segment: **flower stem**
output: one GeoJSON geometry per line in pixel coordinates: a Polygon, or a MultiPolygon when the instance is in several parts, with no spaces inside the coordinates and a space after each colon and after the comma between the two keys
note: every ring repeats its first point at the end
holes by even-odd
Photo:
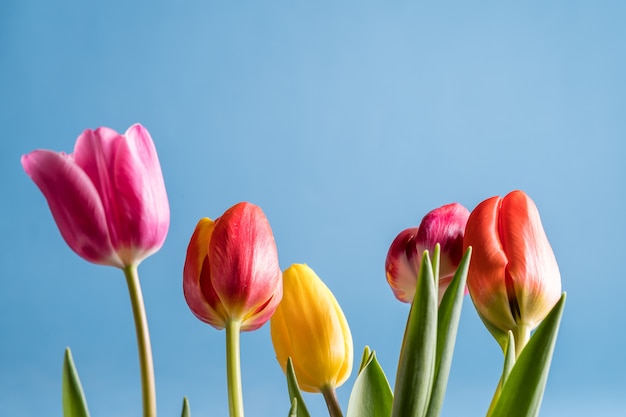
{"type": "Polygon", "coordinates": [[[132,307],[137,338],[142,389],[143,413],[143,417],[156,417],[156,398],[154,372],[151,346],[146,313],[136,265],[128,265],[123,270],[126,278],[132,307]]]}
{"type": "Polygon", "coordinates": [[[240,334],[241,322],[238,320],[229,320],[226,325],[226,358],[227,374],[228,396],[230,417],[244,417],[241,377],[240,360],[240,334]]]}
{"type": "Polygon", "coordinates": [[[515,355],[517,359],[521,352],[530,339],[530,329],[529,325],[519,324],[514,334],[515,346],[515,355]]]}
{"type": "Polygon", "coordinates": [[[328,408],[330,417],[344,417],[336,395],[336,391],[334,387],[327,385],[328,386],[322,387],[321,392],[324,398],[328,408]]]}

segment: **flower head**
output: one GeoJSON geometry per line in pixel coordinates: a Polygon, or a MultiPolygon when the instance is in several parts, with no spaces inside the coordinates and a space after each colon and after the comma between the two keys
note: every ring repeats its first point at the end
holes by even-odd
{"type": "Polygon", "coordinates": [[[432,254],[436,244],[440,244],[440,261],[439,300],[441,301],[444,293],[451,281],[463,255],[463,235],[469,212],[465,207],[457,203],[452,203],[430,211],[422,220],[419,227],[409,228],[402,231],[393,241],[388,252],[385,265],[387,280],[395,296],[401,301],[410,303],[415,293],[422,255],[426,249],[432,254]]]}
{"type": "Polygon", "coordinates": [[[43,193],[63,238],[73,251],[88,261],[98,264],[122,267],[137,264],[160,248],[167,234],[170,219],[169,206],[162,174],[155,147],[147,130],[139,124],[134,124],[123,135],[103,126],[95,130],[86,130],[78,137],[73,153],[68,154],[44,150],[36,150],[22,157],[21,162],[24,169],[43,193]]]}
{"type": "Polygon", "coordinates": [[[214,222],[210,219],[204,218],[199,221],[189,243],[183,274],[183,287],[185,299],[193,313],[201,320],[218,329],[223,329],[229,320],[241,320],[241,330],[254,330],[262,326],[273,314],[282,297],[282,276],[278,261],[276,245],[269,223],[259,207],[243,201],[230,208],[214,222]]]}
{"type": "Polygon", "coordinates": [[[284,372],[286,370],[287,360],[291,357],[297,379],[301,389],[308,392],[319,392],[328,387],[335,389],[348,379],[351,371],[353,360],[353,349],[352,338],[346,318],[332,293],[310,267],[304,264],[294,264],[284,272],[284,297],[270,322],[272,340],[278,361],[284,372]]]}
{"type": "Polygon", "coordinates": [[[511,330],[515,332],[520,325],[532,329],[539,324],[559,299],[561,294],[561,278],[556,260],[543,228],[538,211],[533,201],[523,191],[514,191],[502,198],[497,196],[485,200],[476,207],[469,217],[464,239],[464,247],[472,246],[473,250],[467,280],[470,294],[479,313],[485,322],[504,332],[511,330]]]}

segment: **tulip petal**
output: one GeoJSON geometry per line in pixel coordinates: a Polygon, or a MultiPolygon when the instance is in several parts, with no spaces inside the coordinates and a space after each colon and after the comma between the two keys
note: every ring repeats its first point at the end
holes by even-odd
{"type": "Polygon", "coordinates": [[[78,166],[83,169],[94,185],[101,198],[106,215],[111,242],[125,264],[136,263],[160,249],[165,239],[169,225],[169,207],[162,174],[154,145],[148,131],[137,123],[130,127],[124,136],[106,127],[84,131],[77,141],[73,156],[78,166]]]}
{"type": "Polygon", "coordinates": [[[345,317],[332,293],[319,278],[311,268],[303,264],[296,264],[287,269],[283,275],[284,292],[288,295],[282,301],[271,320],[271,334],[277,357],[281,366],[285,370],[287,358],[291,356],[301,389],[308,392],[319,392],[321,387],[328,386],[336,387],[342,384],[348,378],[352,368],[353,354],[352,337],[345,317]]]}
{"type": "Polygon", "coordinates": [[[523,318],[524,322],[534,328],[558,300],[561,294],[560,275],[557,262],[542,225],[538,211],[532,200],[523,191],[513,191],[503,198],[500,213],[500,234],[503,248],[509,260],[505,270],[505,277],[511,302],[517,309],[516,322],[523,318]]]}
{"type": "Polygon", "coordinates": [[[275,242],[269,223],[258,206],[245,202],[234,205],[217,220],[209,245],[210,273],[212,285],[228,312],[228,317],[242,319],[242,330],[250,330],[260,327],[271,315],[282,297],[282,274],[280,270],[275,242]]]}
{"type": "Polygon", "coordinates": [[[465,227],[470,213],[467,208],[458,203],[452,203],[440,207],[431,211],[424,216],[417,232],[416,240],[417,244],[417,252],[422,253],[426,250],[432,252],[436,244],[441,244],[440,273],[440,277],[452,277],[463,256],[463,239],[465,227]]]}
{"type": "Polygon", "coordinates": [[[115,156],[113,168],[113,187],[116,193],[116,209],[115,226],[117,231],[124,231],[123,235],[117,235],[118,241],[113,244],[120,248],[130,250],[129,259],[142,259],[157,251],[163,245],[169,226],[169,205],[162,173],[154,144],[147,130],[138,123],[129,128],[125,134],[126,141],[120,141],[115,156]]]}
{"type": "Polygon", "coordinates": [[[499,214],[501,202],[501,197],[492,197],[479,204],[472,212],[469,217],[464,236],[464,249],[472,245],[473,251],[467,281],[471,298],[482,316],[488,321],[500,329],[513,329],[516,324],[509,305],[507,291],[502,273],[507,263],[507,258],[499,238],[499,214]]]}
{"type": "Polygon", "coordinates": [[[183,273],[183,290],[185,299],[193,314],[202,321],[218,329],[225,328],[226,312],[222,307],[221,302],[207,302],[204,295],[206,291],[201,288],[201,280],[204,274],[209,274],[207,266],[208,260],[207,252],[209,243],[214,227],[214,222],[208,218],[202,218],[198,223],[192,236],[188,248],[183,273]]]}
{"type": "Polygon", "coordinates": [[[411,302],[415,292],[422,251],[416,251],[416,239],[418,232],[418,227],[404,229],[393,241],[388,252],[385,265],[387,280],[396,298],[401,301],[407,303],[411,302]]]}
{"type": "Polygon", "coordinates": [[[38,150],[23,156],[21,160],[23,168],[41,190],[49,205],[51,212],[64,239],[70,248],[83,258],[94,263],[120,267],[124,266],[114,250],[110,241],[103,203],[93,183],[81,168],[74,162],[70,156],[46,150],[38,150]]]}

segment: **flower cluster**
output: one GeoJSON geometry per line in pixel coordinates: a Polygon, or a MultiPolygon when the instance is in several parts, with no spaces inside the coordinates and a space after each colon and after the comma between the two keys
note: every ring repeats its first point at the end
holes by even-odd
{"type": "MultiPolygon", "coordinates": [[[[348,417],[391,416],[438,416],[442,407],[464,295],[468,292],[480,317],[504,351],[503,370],[487,416],[536,416],[539,409],[564,303],[559,269],[534,202],[521,190],[480,202],[471,212],[459,203],[446,204],[427,213],[418,226],[402,230],[391,243],[385,262],[385,274],[395,298],[411,305],[399,359],[395,385],[392,391],[373,350],[366,346],[347,408],[348,417]]],[[[278,363],[285,373],[291,402],[289,416],[309,416],[300,390],[324,395],[331,417],[344,415],[335,392],[350,376],[353,365],[353,341],[347,319],[332,292],[309,266],[297,263],[281,271],[276,243],[269,222],[260,207],[243,201],[231,207],[215,220],[200,218],[188,246],[182,274],[183,295],[192,313],[201,321],[226,332],[226,363],[229,407],[231,417],[243,416],[243,397],[239,357],[240,331],[254,331],[270,320],[270,332],[278,363]]],[[[156,150],[148,131],[140,125],[133,125],[122,135],[106,127],[82,132],[71,155],[40,149],[22,157],[22,167],[44,194],[61,234],[71,249],[89,262],[122,268],[127,280],[137,331],[144,410],[144,417],[156,417],[156,400],[150,340],[137,271],[140,262],[161,248],[169,227],[169,205],[156,150]]],[[[69,350],[65,359],[63,383],[64,415],[88,415],[87,405],[69,350]]],[[[182,415],[190,416],[185,398],[182,415]]]]}

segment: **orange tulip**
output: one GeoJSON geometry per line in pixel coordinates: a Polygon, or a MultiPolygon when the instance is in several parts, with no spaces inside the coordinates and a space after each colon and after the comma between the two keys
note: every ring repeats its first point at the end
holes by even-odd
{"type": "Polygon", "coordinates": [[[538,211],[533,201],[523,191],[514,191],[502,198],[497,196],[486,200],[479,204],[470,215],[466,227],[464,239],[464,249],[471,245],[473,249],[468,275],[467,283],[471,297],[481,317],[491,331],[499,330],[503,332],[512,331],[516,339],[516,344],[524,345],[532,329],[536,328],[560,298],[561,292],[561,280],[558,266],[555,257],[542,226],[538,211]]]}

